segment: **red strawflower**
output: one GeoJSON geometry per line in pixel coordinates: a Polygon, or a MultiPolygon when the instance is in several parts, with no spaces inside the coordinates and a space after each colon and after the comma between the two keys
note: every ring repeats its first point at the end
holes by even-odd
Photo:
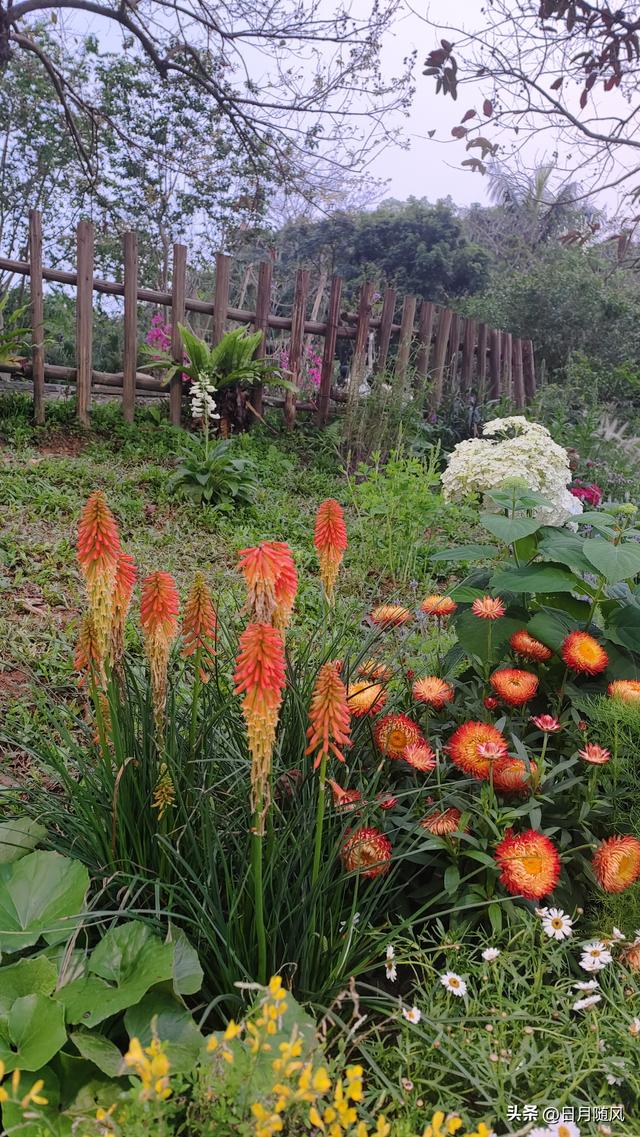
{"type": "Polygon", "coordinates": [[[362,795],[357,789],[346,790],[341,787],[333,780],[327,778],[327,783],[331,788],[334,806],[338,809],[345,812],[352,812],[357,809],[362,800],[362,795]]]}
{"type": "Polygon", "coordinates": [[[393,809],[398,803],[398,798],[392,794],[381,792],[376,796],[376,804],[381,810],[386,811],[393,809]]]}
{"type": "Polygon", "coordinates": [[[563,641],[561,649],[561,655],[567,666],[578,673],[597,675],[605,670],[609,661],[606,651],[593,636],[586,632],[576,631],[569,634],[563,641]]]}
{"type": "Polygon", "coordinates": [[[490,677],[491,685],[501,699],[510,706],[521,706],[535,696],[539,683],[537,676],[530,672],[513,668],[506,668],[495,671],[490,677]]]}
{"type": "Polygon", "coordinates": [[[603,841],[594,854],[592,864],[594,873],[602,888],[611,893],[620,893],[640,879],[640,840],[632,836],[613,836],[603,841]]]}
{"type": "Polygon", "coordinates": [[[511,636],[509,642],[511,647],[515,653],[530,661],[541,662],[548,661],[552,656],[552,650],[535,638],[525,629],[520,629],[511,636]]]}
{"type": "Polygon", "coordinates": [[[519,834],[514,834],[510,828],[495,850],[495,858],[500,870],[500,881],[511,894],[519,895],[535,901],[554,891],[559,879],[561,869],[559,854],[548,836],[531,829],[519,834]]]}
{"type": "Polygon", "coordinates": [[[454,732],[445,748],[454,764],[471,776],[484,780],[489,779],[491,767],[491,757],[479,749],[493,743],[497,749],[497,756],[505,756],[508,752],[508,742],[498,729],[491,724],[478,721],[470,721],[463,724],[454,732]]]}
{"type": "Polygon", "coordinates": [[[528,793],[531,788],[531,775],[536,773],[536,764],[532,761],[529,769],[523,759],[507,755],[497,759],[493,765],[492,774],[493,785],[497,792],[508,794],[519,794],[528,793]]]}
{"type": "Polygon", "coordinates": [[[477,598],[472,602],[471,611],[476,617],[484,619],[495,620],[505,615],[506,607],[500,598],[493,598],[488,595],[486,595],[481,598],[477,598]]]}
{"type": "Polygon", "coordinates": [[[640,701],[640,681],[632,679],[614,681],[608,685],[608,693],[610,697],[615,698],[628,703],[636,703],[640,701]]]}
{"type": "Polygon", "coordinates": [[[370,613],[370,618],[373,623],[385,629],[401,626],[406,623],[411,619],[411,613],[408,608],[398,605],[386,604],[377,607],[370,613]]]}
{"type": "Polygon", "coordinates": [[[438,810],[434,810],[421,819],[420,825],[434,835],[443,836],[451,834],[460,831],[460,823],[462,815],[461,811],[456,808],[449,808],[442,811],[438,810]]]}
{"type": "Polygon", "coordinates": [[[434,769],[437,763],[435,752],[426,741],[409,744],[405,749],[402,756],[404,760],[415,769],[421,772],[428,772],[434,769]]]}
{"type": "Polygon", "coordinates": [[[492,696],[485,696],[483,699],[483,704],[487,709],[492,710],[499,706],[499,701],[496,697],[492,696]]]}
{"type": "Polygon", "coordinates": [[[579,756],[585,761],[590,764],[597,765],[602,765],[607,763],[611,757],[610,751],[596,743],[586,743],[584,748],[578,751],[579,756]]]}
{"type": "Polygon", "coordinates": [[[432,706],[436,709],[442,709],[449,701],[453,700],[455,693],[454,688],[447,682],[435,676],[428,676],[415,681],[412,688],[413,696],[416,701],[423,702],[432,706]]]}
{"type": "Polygon", "coordinates": [[[407,747],[415,743],[425,742],[420,728],[408,716],[402,713],[396,712],[384,716],[376,722],[374,729],[374,738],[379,749],[388,757],[395,759],[402,759],[407,747]]]}
{"type": "Polygon", "coordinates": [[[389,871],[392,847],[388,837],[375,827],[363,827],[354,831],[347,839],[342,847],[341,854],[344,866],[348,872],[359,871],[363,877],[372,878],[385,874],[389,871]]]}
{"type": "Polygon", "coordinates": [[[545,733],[554,733],[560,731],[563,727],[555,717],[547,714],[536,716],[531,716],[530,721],[545,733]]]}
{"type": "Polygon", "coordinates": [[[421,609],[425,614],[433,616],[439,619],[452,615],[457,609],[458,605],[451,597],[434,594],[425,597],[421,604],[421,609]]]}

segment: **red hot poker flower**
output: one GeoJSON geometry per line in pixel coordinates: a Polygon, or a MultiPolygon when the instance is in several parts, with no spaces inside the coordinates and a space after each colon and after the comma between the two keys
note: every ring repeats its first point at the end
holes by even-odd
{"type": "Polygon", "coordinates": [[[267,623],[252,623],[247,626],[240,638],[234,678],[236,694],[243,695],[242,709],[247,727],[249,749],[252,759],[251,782],[251,804],[253,813],[257,815],[256,832],[261,837],[264,832],[264,820],[269,802],[268,790],[273,748],[285,681],[284,645],[281,633],[267,623]]]}
{"type": "Polygon", "coordinates": [[[178,591],[173,577],[165,572],[154,572],[142,582],[140,620],[144,636],[146,653],[150,664],[154,713],[157,731],[161,730],[166,699],[168,659],[171,645],[177,633],[179,602],[178,591]]]}
{"type": "Polygon", "coordinates": [[[133,593],[137,572],[136,566],[131,556],[124,552],[120,552],[117,561],[113,594],[111,628],[110,635],[110,657],[112,665],[118,667],[124,653],[124,635],[126,619],[133,593]]]}
{"type": "Polygon", "coordinates": [[[183,646],[182,653],[183,659],[199,654],[200,664],[199,673],[201,681],[208,682],[212,659],[215,654],[215,642],[217,623],[217,616],[204,576],[199,572],[195,575],[192,587],[186,601],[182,624],[183,646]]]}
{"type": "Polygon", "coordinates": [[[248,593],[248,608],[257,622],[272,623],[281,629],[287,624],[291,614],[297,588],[297,575],[290,548],[285,542],[267,541],[257,546],[244,549],[240,552],[239,568],[245,577],[248,593]]]}
{"type": "Polygon", "coordinates": [[[321,579],[327,598],[332,601],[337,576],[347,545],[347,533],[341,506],[335,499],[329,498],[321,503],[317,512],[314,535],[314,544],[319,558],[321,579]]]}
{"type": "Polygon", "coordinates": [[[113,596],[120,546],[117,524],[101,491],[95,491],[88,499],[82,512],[78,527],[77,548],[77,559],[85,578],[98,649],[102,658],[106,656],[109,644],[113,604],[113,596]]]}
{"type": "Polygon", "coordinates": [[[314,764],[314,770],[319,766],[323,756],[332,753],[339,761],[346,761],[341,749],[351,745],[349,734],[350,730],[350,716],[347,698],[347,690],[334,664],[329,661],[320,668],[312,696],[309,714],[310,725],[307,730],[308,746],[305,753],[310,754],[317,752],[314,764]]]}

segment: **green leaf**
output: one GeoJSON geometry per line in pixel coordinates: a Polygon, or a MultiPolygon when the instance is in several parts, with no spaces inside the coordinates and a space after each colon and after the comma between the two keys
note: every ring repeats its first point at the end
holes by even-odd
{"type": "Polygon", "coordinates": [[[591,564],[609,583],[613,583],[635,577],[640,571],[640,544],[633,542],[627,542],[616,546],[607,541],[600,539],[593,539],[585,542],[584,547],[585,555],[591,564]]]}
{"type": "Polygon", "coordinates": [[[540,538],[538,546],[539,551],[552,560],[568,566],[575,571],[584,572],[592,572],[593,567],[584,553],[585,538],[567,530],[553,527],[544,527],[540,532],[540,538]]]}
{"type": "Polygon", "coordinates": [[[505,645],[513,633],[523,627],[523,620],[507,616],[491,621],[478,618],[469,610],[458,615],[454,620],[456,634],[460,643],[468,655],[475,656],[485,662],[495,660],[501,657],[505,645]]]}
{"type": "Polygon", "coordinates": [[[547,609],[535,614],[527,625],[527,631],[535,638],[539,640],[554,651],[558,652],[566,636],[577,627],[576,621],[566,613],[547,609]]]}
{"type": "Polygon", "coordinates": [[[634,605],[626,605],[618,608],[610,614],[605,627],[605,636],[615,643],[636,653],[640,653],[640,609],[634,605]]]}
{"type": "Polygon", "coordinates": [[[46,835],[46,828],[33,819],[27,818],[18,818],[13,820],[0,824],[0,863],[10,863],[20,859],[33,850],[38,843],[46,835]]]}
{"type": "Polygon", "coordinates": [[[640,679],[640,658],[638,654],[633,655],[615,642],[611,642],[611,637],[605,628],[604,636],[606,644],[606,649],[609,659],[606,674],[607,681],[631,678],[640,679]]]}
{"type": "Polygon", "coordinates": [[[516,593],[530,593],[559,591],[582,592],[586,591],[584,583],[563,566],[540,563],[497,571],[491,577],[491,588],[497,592],[510,591],[516,593]]]}
{"type": "Polygon", "coordinates": [[[72,982],[60,990],[58,996],[65,1005],[69,1023],[81,1023],[90,1028],[116,1013],[137,1003],[150,988],[158,983],[173,979],[173,944],[163,944],[147,925],[133,921],[121,925],[109,931],[93,951],[88,964],[88,975],[72,982]]]}
{"type": "Polygon", "coordinates": [[[537,532],[542,523],[534,518],[521,517],[511,518],[496,513],[480,513],[480,523],[502,542],[509,545],[522,538],[527,537],[537,532]]]}
{"type": "Polygon", "coordinates": [[[433,563],[460,562],[469,562],[488,559],[493,559],[499,555],[499,551],[494,545],[468,544],[430,554],[429,560],[433,563]]]}
{"type": "Polygon", "coordinates": [[[566,593],[542,593],[536,594],[536,601],[543,609],[553,609],[566,613],[584,626],[589,621],[591,612],[591,604],[586,601],[577,599],[573,594],[566,593]]]}
{"type": "Polygon", "coordinates": [[[32,994],[50,995],[55,989],[57,978],[57,969],[53,963],[44,956],[36,956],[28,959],[22,959],[14,964],[0,968],[0,1015],[6,1015],[17,998],[32,994]]]}
{"type": "Polygon", "coordinates": [[[188,1010],[170,995],[165,992],[155,991],[146,995],[137,1005],[130,1008],[125,1015],[125,1026],[130,1037],[138,1037],[143,1047],[149,1045],[154,1035],[166,1045],[166,1052],[173,1071],[183,1073],[192,1071],[197,1058],[203,1047],[203,1036],[188,1010]]]}
{"type": "Polygon", "coordinates": [[[70,919],[81,912],[89,883],[88,872],[84,866],[57,853],[37,851],[29,854],[13,864],[0,865],[0,951],[12,952],[34,945],[43,934],[49,943],[68,937],[77,921],[70,919]]]}
{"type": "Polygon", "coordinates": [[[64,1008],[59,1002],[41,994],[31,994],[15,1000],[8,1015],[0,1017],[0,1061],[4,1062],[6,1071],[10,1072],[16,1069],[34,1071],[45,1065],[66,1043],[66,1035],[64,1008]]]}
{"type": "Polygon", "coordinates": [[[502,931],[503,921],[503,914],[501,905],[496,903],[491,903],[488,907],[488,913],[493,933],[497,935],[502,931]]]}
{"type": "Polygon", "coordinates": [[[197,993],[202,985],[203,971],[200,965],[197,953],[182,930],[171,926],[168,933],[166,942],[173,944],[174,951],[173,960],[173,982],[175,993],[182,995],[191,995],[197,993]]]}
{"type": "Polygon", "coordinates": [[[443,887],[447,895],[453,895],[456,891],[460,882],[460,873],[457,865],[449,865],[444,874],[443,887]]]}
{"type": "Polygon", "coordinates": [[[123,1057],[117,1046],[107,1038],[95,1031],[79,1030],[70,1033],[70,1038],[83,1058],[92,1063],[100,1070],[111,1078],[119,1077],[122,1073],[123,1063],[123,1057]]]}

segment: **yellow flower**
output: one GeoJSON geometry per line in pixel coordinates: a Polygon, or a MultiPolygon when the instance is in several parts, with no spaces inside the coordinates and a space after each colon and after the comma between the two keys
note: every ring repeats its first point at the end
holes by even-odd
{"type": "Polygon", "coordinates": [[[223,1036],[224,1041],[230,1041],[237,1037],[242,1032],[242,1026],[235,1023],[234,1019],[231,1019],[228,1024],[223,1036]]]}
{"type": "Polygon", "coordinates": [[[161,1043],[157,1039],[153,1039],[149,1046],[143,1049],[138,1038],[133,1037],[130,1041],[130,1046],[123,1060],[125,1065],[131,1068],[133,1073],[140,1079],[141,1087],[139,1096],[141,1100],[166,1100],[172,1093],[169,1083],[170,1063],[163,1051],[161,1043]]]}
{"type": "Polygon", "coordinates": [[[283,1122],[278,1113],[268,1111],[261,1103],[258,1102],[251,1105],[251,1111],[256,1120],[255,1137],[272,1137],[283,1130],[283,1122]]]}
{"type": "Polygon", "coordinates": [[[491,1137],[492,1132],[493,1132],[491,1128],[487,1126],[484,1122],[480,1122],[477,1128],[474,1132],[469,1134],[468,1137],[491,1137]]]}
{"type": "Polygon", "coordinates": [[[374,1137],[388,1137],[391,1131],[390,1125],[385,1119],[384,1115],[380,1115],[377,1120],[376,1127],[374,1131],[374,1137]]]}
{"type": "Polygon", "coordinates": [[[312,1125],[324,1132],[325,1130],[325,1126],[323,1121],[315,1106],[311,1106],[309,1113],[309,1120],[312,1125]]]}
{"type": "Polygon", "coordinates": [[[41,1096],[40,1092],[44,1086],[44,1080],[40,1079],[33,1083],[31,1088],[21,1101],[21,1105],[22,1109],[27,1109],[30,1104],[43,1105],[48,1104],[48,1099],[41,1096]]]}
{"type": "Polygon", "coordinates": [[[327,1073],[326,1068],[322,1067],[317,1070],[313,1076],[312,1085],[315,1090],[320,1094],[326,1093],[331,1087],[331,1082],[327,1073]]]}

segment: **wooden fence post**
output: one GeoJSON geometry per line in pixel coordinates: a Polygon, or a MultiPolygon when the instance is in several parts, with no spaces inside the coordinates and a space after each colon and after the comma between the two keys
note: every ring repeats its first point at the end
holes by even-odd
{"type": "Polygon", "coordinates": [[[215,282],[214,301],[211,338],[214,346],[218,344],[224,335],[229,299],[230,265],[230,256],[219,252],[215,255],[215,282]]]}
{"type": "Polygon", "coordinates": [[[355,337],[354,352],[351,364],[348,392],[348,401],[351,406],[357,401],[359,388],[365,366],[373,288],[373,283],[366,281],[361,287],[355,337]]]}
{"type": "MultiPolygon", "coordinates": [[[[264,260],[259,264],[256,298],[256,311],[254,321],[254,331],[260,330],[263,334],[255,353],[255,359],[264,359],[266,354],[267,342],[268,320],[271,303],[272,276],[273,262],[269,260],[264,260]]],[[[257,380],[252,386],[250,404],[258,415],[263,415],[263,384],[257,380]]]]}
{"type": "Polygon", "coordinates": [[[340,311],[342,284],[342,278],[334,274],[332,279],[328,305],[320,384],[316,422],[318,426],[324,426],[328,420],[329,407],[337,333],[340,311]]]}
{"type": "MultiPolygon", "coordinates": [[[[292,312],[292,323],[289,353],[289,381],[298,386],[303,363],[304,327],[305,323],[306,305],[310,279],[310,271],[306,269],[298,269],[296,273],[292,312]]],[[[285,424],[288,429],[292,428],[295,422],[297,393],[287,390],[285,394],[284,415],[285,424]]]]}
{"type": "Polygon", "coordinates": [[[493,400],[500,398],[501,388],[501,363],[502,341],[502,334],[500,330],[492,329],[490,339],[490,375],[489,398],[493,400]]]}
{"type": "MultiPolygon", "coordinates": [[[[187,247],[176,242],[173,247],[172,293],[171,346],[172,358],[177,363],[183,363],[184,349],[178,324],[184,324],[185,317],[187,247]]],[[[182,392],[182,374],[179,369],[170,382],[170,423],[175,426],[180,426],[181,418],[182,392]]]]}
{"type": "Polygon", "coordinates": [[[478,331],[478,345],[477,352],[478,356],[477,371],[477,378],[478,398],[480,402],[484,402],[486,385],[487,367],[488,329],[486,323],[480,323],[478,331]]]}
{"type": "Polygon", "coordinates": [[[440,308],[435,344],[434,377],[430,400],[430,409],[435,412],[442,402],[445,362],[453,314],[452,310],[445,308],[440,308]]]}
{"type": "Polygon", "coordinates": [[[405,386],[407,370],[409,362],[416,308],[417,299],[415,295],[406,295],[403,304],[398,349],[395,366],[393,387],[396,394],[402,396],[405,386]]]}
{"type": "Polygon", "coordinates": [[[384,293],[380,325],[379,329],[378,354],[374,370],[376,374],[383,373],[385,369],[388,353],[395,309],[396,297],[396,290],[387,286],[384,293]]]}
{"type": "Polygon", "coordinates": [[[89,220],[80,220],[77,229],[77,287],[76,310],[76,394],[78,419],[83,426],[89,426],[90,419],[92,372],[92,333],[94,254],[94,226],[89,220]]]}
{"type": "Polygon", "coordinates": [[[453,313],[451,324],[447,357],[447,361],[449,380],[452,389],[454,389],[457,381],[459,362],[459,350],[462,319],[457,313],[453,313]]]}
{"type": "Polygon", "coordinates": [[[29,254],[32,362],[34,413],[34,421],[36,425],[43,425],[45,421],[44,386],[45,379],[44,368],[44,311],[42,265],[42,214],[33,208],[29,214],[29,254]]]}
{"type": "Polygon", "coordinates": [[[463,347],[461,378],[461,389],[465,392],[469,392],[472,386],[473,372],[473,367],[475,358],[476,336],[477,329],[475,320],[471,319],[464,320],[463,347]]]}
{"type": "Polygon", "coordinates": [[[501,394],[509,399],[513,396],[512,383],[512,366],[513,344],[513,337],[511,333],[505,332],[502,337],[503,341],[502,377],[501,390],[501,394]]]}
{"type": "Polygon", "coordinates": [[[124,420],[130,423],[134,421],[136,376],[137,370],[137,303],[138,281],[138,253],[137,236],[135,232],[126,232],[123,237],[124,279],[124,328],[122,409],[124,420]]]}
{"type": "Polygon", "coordinates": [[[418,327],[418,351],[416,363],[416,380],[415,397],[420,407],[422,407],[427,383],[435,309],[433,303],[422,300],[419,314],[418,327]]]}
{"type": "Polygon", "coordinates": [[[523,358],[525,395],[527,402],[534,398],[536,391],[536,387],[535,360],[533,342],[529,339],[523,342],[523,358]]]}
{"type": "Polygon", "coordinates": [[[519,338],[513,340],[513,394],[515,405],[517,409],[523,409],[525,405],[525,397],[522,340],[519,338]]]}

